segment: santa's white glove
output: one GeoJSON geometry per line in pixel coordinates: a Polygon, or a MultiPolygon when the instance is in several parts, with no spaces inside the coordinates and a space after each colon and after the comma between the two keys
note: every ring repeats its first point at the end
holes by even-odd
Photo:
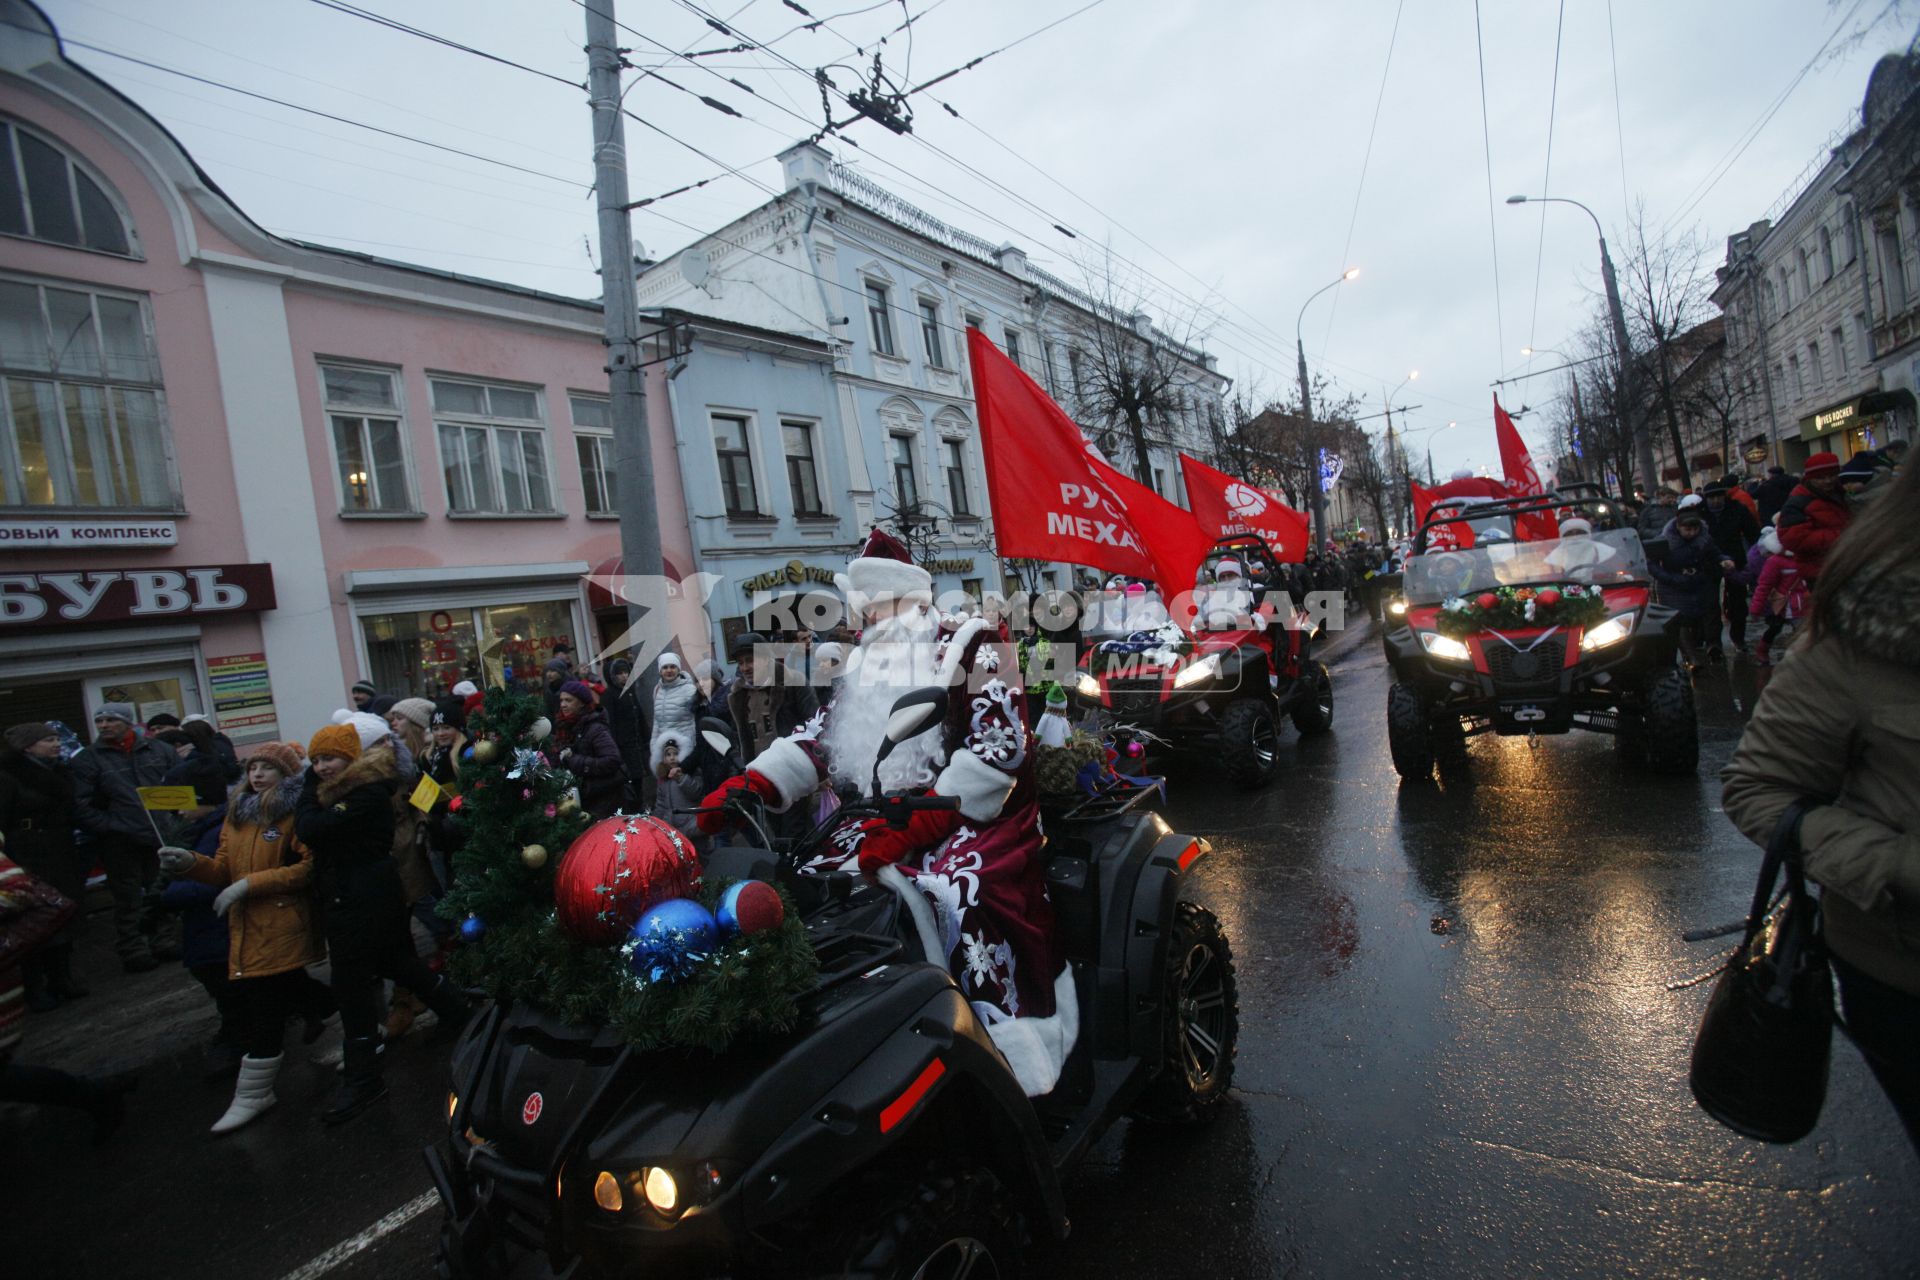
{"type": "Polygon", "coordinates": [[[246,898],[250,890],[249,880],[243,878],[232,883],[214,899],[213,908],[217,916],[224,917],[232,907],[246,898]]]}
{"type": "Polygon", "coordinates": [[[161,846],[158,851],[157,858],[160,868],[170,874],[181,874],[191,869],[199,857],[194,851],[174,846],[161,846]]]}

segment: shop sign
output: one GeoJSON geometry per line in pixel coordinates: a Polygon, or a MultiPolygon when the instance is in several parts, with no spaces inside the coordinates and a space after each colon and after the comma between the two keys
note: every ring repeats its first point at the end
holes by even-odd
{"type": "Polygon", "coordinates": [[[958,575],[967,575],[974,571],[975,561],[970,558],[950,558],[948,559],[923,559],[920,563],[921,567],[932,573],[946,573],[958,575]]]}
{"type": "Polygon", "coordinates": [[[170,547],[177,544],[177,524],[174,520],[117,518],[97,519],[60,519],[10,518],[0,521],[0,546],[27,549],[147,547],[170,547]]]}
{"type": "Polygon", "coordinates": [[[276,603],[270,564],[237,564],[169,569],[71,570],[0,574],[0,630],[137,621],[272,610],[276,603]]]}
{"type": "Polygon", "coordinates": [[[1859,397],[1799,420],[1802,440],[1811,441],[1847,427],[1860,413],[1862,402],[1859,397]]]}
{"type": "Polygon", "coordinates": [[[1769,455],[1769,449],[1763,445],[1755,445],[1747,448],[1743,455],[1745,461],[1749,464],[1755,465],[1765,462],[1769,455]]]}
{"type": "Polygon", "coordinates": [[[741,588],[749,596],[757,593],[778,591],[782,587],[816,583],[835,586],[835,568],[806,564],[796,558],[781,567],[741,580],[741,588]]]}
{"type": "Polygon", "coordinates": [[[253,736],[274,736],[278,734],[277,712],[273,702],[266,660],[263,653],[207,658],[207,670],[218,727],[223,732],[253,736]]]}

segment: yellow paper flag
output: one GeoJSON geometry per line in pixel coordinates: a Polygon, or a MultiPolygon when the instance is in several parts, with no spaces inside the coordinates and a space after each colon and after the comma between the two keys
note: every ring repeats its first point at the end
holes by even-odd
{"type": "Polygon", "coordinates": [[[182,811],[198,807],[194,786],[146,786],[137,788],[144,808],[148,810],[167,811],[182,811]]]}
{"type": "Polygon", "coordinates": [[[442,788],[432,777],[423,774],[410,797],[410,804],[423,812],[430,812],[442,794],[442,788]]]}

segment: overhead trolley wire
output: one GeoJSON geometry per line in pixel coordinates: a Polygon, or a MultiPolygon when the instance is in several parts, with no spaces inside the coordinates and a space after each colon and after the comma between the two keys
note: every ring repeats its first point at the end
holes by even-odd
{"type": "Polygon", "coordinates": [[[1496,370],[1505,371],[1506,346],[1502,308],[1497,230],[1497,220],[1491,161],[1490,126],[1487,104],[1484,46],[1482,33],[1480,0],[1474,0],[1476,47],[1478,57],[1480,98],[1483,123],[1483,143],[1489,213],[1496,322],[1496,333],[1500,356],[1495,365],[1496,370]]]}
{"type": "MultiPolygon", "coordinates": [[[[1390,72],[1405,0],[1398,0],[1396,11],[1362,163],[1348,229],[1337,271],[1344,272],[1351,266],[1351,246],[1364,191],[1364,187],[1390,72]]],[[[1329,308],[1329,317],[1322,345],[1322,352],[1330,344],[1342,291],[1335,289],[1329,308]]]]}
{"type": "MultiPolygon", "coordinates": [[[[1565,0],[1560,0],[1556,29],[1556,34],[1545,157],[1541,194],[1546,196],[1551,194],[1550,182],[1554,129],[1557,107],[1557,85],[1564,26],[1565,0]]],[[[1542,200],[1539,237],[1537,242],[1536,273],[1532,308],[1528,331],[1529,349],[1537,339],[1537,320],[1544,254],[1547,206],[1542,200]]]]}

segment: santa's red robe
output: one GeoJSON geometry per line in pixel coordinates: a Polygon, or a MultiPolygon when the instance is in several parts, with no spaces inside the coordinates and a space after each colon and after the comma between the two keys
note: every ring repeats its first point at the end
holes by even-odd
{"type": "MultiPolygon", "coordinates": [[[[940,632],[940,671],[951,693],[934,793],[958,797],[961,823],[938,847],[919,856],[919,865],[901,864],[933,907],[950,972],[977,1013],[988,1026],[1015,1018],[1048,1018],[1056,1013],[1056,991],[1063,965],[1043,872],[1043,844],[1023,688],[1013,652],[978,618],[940,632]]],[[[791,807],[827,781],[831,763],[820,739],[834,711],[830,702],[807,725],[773,744],[750,764],[778,791],[780,807],[791,807]]],[[[803,870],[815,873],[854,869],[865,834],[852,825],[803,870]]]]}

